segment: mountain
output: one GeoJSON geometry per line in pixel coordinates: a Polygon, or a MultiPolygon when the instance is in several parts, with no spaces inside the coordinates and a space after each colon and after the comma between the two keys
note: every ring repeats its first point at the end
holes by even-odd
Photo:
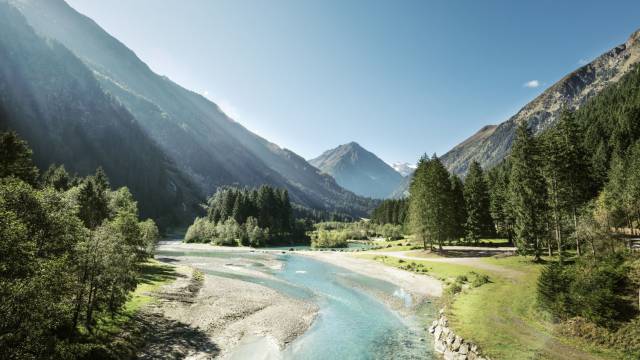
{"type": "Polygon", "coordinates": [[[357,196],[339,186],[330,176],[323,174],[295,153],[280,147],[252,133],[223,113],[217,105],[198,94],[183,88],[165,77],[157,75],[128,48],[103,30],[92,20],[77,12],[62,0],[8,0],[26,17],[29,23],[41,36],[55,40],[67,48],[90,69],[101,90],[125,108],[148,137],[152,139],[202,195],[209,195],[220,185],[234,184],[245,186],[256,186],[264,184],[288,188],[292,201],[307,207],[324,210],[346,212],[360,216],[365,215],[372,205],[372,201],[357,196]]]}
{"type": "Polygon", "coordinates": [[[368,151],[355,142],[351,142],[326,151],[318,157],[308,161],[313,165],[324,173],[331,175],[336,180],[339,185],[360,195],[380,199],[387,198],[395,188],[399,185],[403,178],[400,174],[374,154],[368,151]]]}
{"type": "Polygon", "coordinates": [[[193,216],[200,196],[192,191],[192,183],[178,171],[175,165],[149,136],[143,131],[129,112],[114,99],[103,91],[90,70],[65,47],[54,41],[48,41],[37,36],[20,13],[5,2],[0,1],[0,130],[16,130],[27,141],[34,152],[34,161],[42,170],[54,163],[64,163],[70,172],[86,175],[95,171],[101,165],[110,177],[113,187],[128,186],[140,203],[142,216],[155,218],[162,225],[184,221],[193,216]]]}
{"type": "MultiPolygon", "coordinates": [[[[563,109],[576,110],[607,87],[618,82],[625,74],[629,73],[640,60],[640,30],[633,33],[626,42],[608,51],[589,63],[568,74],[550,87],[506,121],[498,125],[489,125],[482,128],[476,133],[450,150],[440,158],[444,165],[452,172],[458,175],[464,176],[470,163],[474,160],[478,161],[484,168],[490,168],[500,163],[508,154],[515,136],[515,130],[520,123],[526,123],[533,131],[537,135],[554,124],[563,109]]],[[[395,197],[406,197],[409,181],[405,181],[393,193],[395,197]]]]}
{"type": "Polygon", "coordinates": [[[624,43],[603,54],[590,63],[583,66],[567,75],[550,87],[506,121],[497,126],[485,126],[477,133],[452,149],[441,157],[442,162],[446,165],[449,170],[457,174],[464,174],[472,160],[477,160],[485,168],[491,167],[501,162],[509,152],[515,135],[515,130],[520,123],[527,123],[536,135],[554,124],[563,108],[574,110],[585,104],[589,100],[610,85],[616,83],[640,61],[640,31],[637,31],[624,43]]]}
{"type": "Polygon", "coordinates": [[[416,167],[416,165],[404,162],[395,162],[390,166],[401,175],[403,176],[407,176],[411,174],[415,171],[416,167]]]}

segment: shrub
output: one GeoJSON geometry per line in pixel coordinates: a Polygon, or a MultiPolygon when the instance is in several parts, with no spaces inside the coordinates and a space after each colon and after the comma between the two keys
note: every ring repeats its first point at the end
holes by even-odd
{"type": "Polygon", "coordinates": [[[490,282],[490,279],[488,275],[475,273],[476,272],[472,272],[473,279],[471,281],[471,286],[475,288],[481,286],[490,282]]]}
{"type": "Polygon", "coordinates": [[[462,286],[457,283],[452,283],[446,290],[446,294],[451,296],[460,293],[462,290],[462,286]]]}
{"type": "Polygon", "coordinates": [[[459,284],[463,284],[467,282],[468,280],[467,276],[465,275],[458,275],[455,280],[455,282],[459,284]]]}
{"type": "Polygon", "coordinates": [[[542,271],[538,281],[538,303],[542,308],[547,310],[557,319],[566,319],[574,317],[581,317],[600,326],[611,326],[624,314],[629,312],[629,304],[625,298],[626,268],[622,256],[614,255],[598,261],[588,258],[581,259],[573,265],[560,266],[556,263],[551,264],[542,271]]]}

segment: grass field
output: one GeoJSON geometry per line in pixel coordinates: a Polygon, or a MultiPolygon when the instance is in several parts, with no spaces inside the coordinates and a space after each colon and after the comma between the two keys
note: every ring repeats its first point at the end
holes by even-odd
{"type": "Polygon", "coordinates": [[[500,268],[500,271],[492,271],[485,268],[480,269],[468,264],[429,261],[428,256],[421,260],[410,260],[374,254],[360,254],[358,256],[378,261],[390,266],[407,269],[407,264],[415,263],[408,270],[427,268],[426,274],[435,277],[447,283],[453,283],[457,277],[472,272],[489,275],[490,282],[479,287],[465,287],[461,293],[452,298],[442,300],[448,304],[447,312],[452,328],[462,337],[478,343],[485,354],[496,359],[621,359],[626,358],[621,351],[596,347],[577,338],[566,338],[556,335],[555,326],[546,314],[536,307],[536,295],[537,279],[542,266],[524,257],[486,258],[478,261],[500,268]]]}

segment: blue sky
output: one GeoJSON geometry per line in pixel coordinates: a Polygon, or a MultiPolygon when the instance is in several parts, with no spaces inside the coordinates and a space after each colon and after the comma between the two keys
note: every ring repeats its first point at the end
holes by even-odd
{"type": "Polygon", "coordinates": [[[585,62],[626,40],[630,33],[640,28],[640,1],[482,1],[272,0],[109,0],[67,0],[74,8],[90,17],[133,50],[155,71],[192,90],[202,93],[217,103],[230,115],[254,132],[307,158],[311,158],[339,144],[356,141],[389,163],[399,161],[414,162],[423,153],[444,153],[486,124],[495,124],[505,120],[550,85],[585,62]]]}

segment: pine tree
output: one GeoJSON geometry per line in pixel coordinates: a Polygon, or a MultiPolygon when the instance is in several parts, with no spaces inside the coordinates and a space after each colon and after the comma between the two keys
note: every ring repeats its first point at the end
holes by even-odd
{"type": "Polygon", "coordinates": [[[538,144],[525,124],[520,124],[517,130],[511,153],[511,161],[512,165],[509,186],[509,194],[510,206],[514,214],[515,221],[514,225],[516,244],[522,253],[533,255],[536,261],[540,260],[542,243],[545,237],[547,196],[544,178],[541,169],[538,144]]]}
{"type": "Polygon", "coordinates": [[[465,224],[467,220],[467,210],[464,193],[464,185],[461,179],[455,175],[451,175],[452,202],[453,212],[451,235],[454,240],[458,240],[465,236],[465,224]]]}
{"type": "Polygon", "coordinates": [[[482,169],[477,161],[473,161],[470,166],[464,185],[464,197],[466,205],[467,217],[465,226],[466,230],[466,237],[469,242],[477,243],[480,238],[494,235],[495,229],[490,212],[490,201],[488,189],[482,169]]]}
{"type": "Polygon", "coordinates": [[[448,172],[442,164],[435,154],[428,162],[425,157],[420,160],[418,168],[421,171],[415,173],[411,189],[411,202],[413,206],[412,215],[412,227],[415,233],[422,239],[426,250],[426,240],[428,237],[431,249],[436,241],[441,250],[444,241],[451,238],[452,234],[451,232],[454,215],[452,204],[453,200],[451,183],[448,172]]]}
{"type": "MultiPolygon", "coordinates": [[[[409,218],[410,228],[417,238],[423,242],[423,246],[426,251],[427,247],[427,239],[433,240],[428,237],[426,225],[425,227],[426,209],[426,186],[427,168],[429,165],[430,160],[425,155],[419,159],[419,160],[410,185],[409,218]]],[[[429,247],[433,250],[433,243],[430,242],[429,247]]]]}
{"type": "Polygon", "coordinates": [[[14,132],[4,132],[0,134],[0,178],[12,176],[22,180],[33,186],[37,185],[38,170],[33,163],[31,158],[32,154],[32,150],[28,147],[27,143],[23,140],[14,132]]]}

